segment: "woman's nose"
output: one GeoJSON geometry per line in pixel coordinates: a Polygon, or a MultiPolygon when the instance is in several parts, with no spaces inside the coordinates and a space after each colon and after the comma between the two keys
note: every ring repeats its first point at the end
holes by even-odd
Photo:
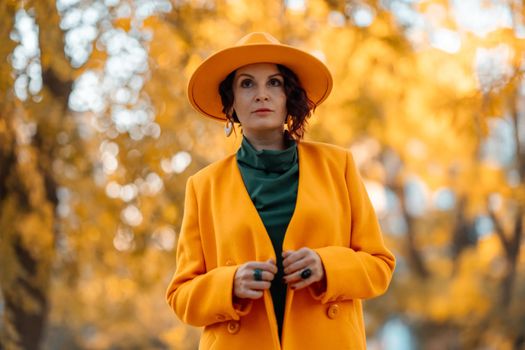
{"type": "Polygon", "coordinates": [[[267,90],[264,86],[258,89],[257,88],[256,101],[266,101],[269,99],[269,95],[267,90]]]}

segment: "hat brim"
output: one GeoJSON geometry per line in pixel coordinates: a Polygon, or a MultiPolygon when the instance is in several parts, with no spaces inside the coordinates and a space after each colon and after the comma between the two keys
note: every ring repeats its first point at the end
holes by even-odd
{"type": "Polygon", "coordinates": [[[188,86],[188,98],[192,106],[203,115],[219,120],[227,120],[222,110],[223,107],[218,89],[221,82],[233,71],[245,65],[256,63],[272,63],[284,65],[293,71],[298,77],[302,86],[305,90],[309,99],[317,106],[327,98],[332,88],[332,77],[327,67],[316,57],[303,51],[287,45],[279,44],[254,44],[250,45],[236,46],[219,51],[208,58],[197,68],[190,79],[188,86]]]}

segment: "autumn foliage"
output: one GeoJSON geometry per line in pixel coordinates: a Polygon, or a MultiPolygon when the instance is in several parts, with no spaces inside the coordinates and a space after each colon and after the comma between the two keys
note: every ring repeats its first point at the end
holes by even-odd
{"type": "Polygon", "coordinates": [[[524,240],[525,190],[525,90],[523,86],[525,9],[519,2],[487,1],[488,12],[507,7],[510,20],[480,35],[465,28],[450,2],[435,0],[412,2],[412,17],[399,15],[399,1],[264,1],[220,0],[212,1],[50,0],[28,1],[0,0],[0,349],[197,349],[199,330],[182,325],[164,302],[164,291],[175,267],[175,246],[183,210],[184,187],[187,177],[202,167],[236,150],[241,138],[241,130],[227,140],[220,124],[200,117],[186,102],[185,87],[192,70],[209,54],[231,44],[250,31],[267,30],[282,41],[319,55],[334,75],[334,90],[309,123],[307,139],[332,143],[352,149],[381,222],[388,243],[399,262],[388,294],[364,304],[369,349],[525,349],[525,251],[524,240]],[[395,347],[390,325],[402,325],[405,342],[395,347]]]}

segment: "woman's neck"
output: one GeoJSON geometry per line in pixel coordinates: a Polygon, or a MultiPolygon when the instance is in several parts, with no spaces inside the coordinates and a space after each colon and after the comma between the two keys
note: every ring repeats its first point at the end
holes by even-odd
{"type": "Polygon", "coordinates": [[[256,150],[284,150],[285,148],[284,130],[270,133],[248,133],[244,132],[244,136],[256,150]]]}

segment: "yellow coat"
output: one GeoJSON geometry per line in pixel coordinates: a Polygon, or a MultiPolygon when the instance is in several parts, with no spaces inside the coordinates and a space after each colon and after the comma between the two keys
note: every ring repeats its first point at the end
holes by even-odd
{"type": "Polygon", "coordinates": [[[384,245],[377,219],[350,153],[342,148],[325,144],[301,141],[298,145],[299,179],[296,207],[285,235],[283,250],[295,250],[305,246],[314,249],[320,256],[326,272],[327,289],[321,293],[309,287],[295,291],[288,288],[283,326],[282,341],[280,345],[270,291],[265,291],[262,298],[243,305],[233,305],[232,300],[233,279],[238,266],[248,261],[264,261],[275,256],[271,241],[244,185],[234,154],[205,168],[189,178],[186,189],[185,208],[177,250],[177,269],[167,291],[168,303],[182,321],[195,326],[204,326],[199,349],[234,350],[238,349],[271,350],[366,349],[366,343],[361,300],[381,295],[388,287],[395,264],[394,256],[384,245]]]}

